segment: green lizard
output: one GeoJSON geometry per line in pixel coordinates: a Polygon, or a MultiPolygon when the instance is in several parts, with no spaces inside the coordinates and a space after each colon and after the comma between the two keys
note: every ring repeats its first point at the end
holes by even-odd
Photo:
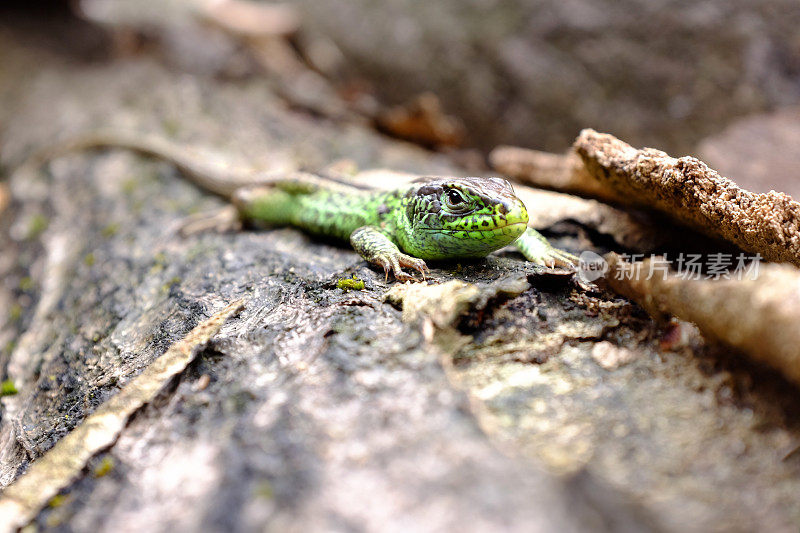
{"type": "Polygon", "coordinates": [[[525,205],[516,196],[510,183],[501,178],[422,178],[394,191],[365,190],[327,178],[298,173],[293,177],[272,173],[243,175],[231,168],[212,164],[188,150],[163,139],[153,137],[104,133],[97,133],[69,141],[47,151],[37,160],[48,159],[72,150],[106,147],[134,150],[172,163],[192,182],[227,199],[236,207],[240,220],[247,223],[294,226],[311,233],[350,242],[353,248],[367,261],[383,268],[388,278],[390,271],[398,281],[413,280],[413,276],[403,271],[404,267],[420,272],[423,278],[429,270],[424,260],[435,260],[482,257],[513,243],[529,261],[545,266],[568,266],[577,263],[577,257],[553,247],[536,231],[527,227],[528,215],[525,205]]]}

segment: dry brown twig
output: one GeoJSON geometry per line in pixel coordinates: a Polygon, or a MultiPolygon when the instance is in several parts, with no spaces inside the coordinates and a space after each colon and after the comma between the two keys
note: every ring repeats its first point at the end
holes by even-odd
{"type": "Polygon", "coordinates": [[[672,315],[694,323],[706,336],[742,351],[752,359],[769,365],[783,373],[789,379],[800,386],[800,329],[796,326],[800,320],[800,271],[789,265],[761,264],[756,279],[691,280],[675,273],[649,276],[642,274],[649,272],[652,259],[634,264],[623,261],[619,255],[611,253],[605,257],[610,266],[605,281],[611,289],[637,302],[653,316],[672,315]]]}
{"type": "Polygon", "coordinates": [[[694,157],[674,158],[663,152],[653,149],[638,150],[610,135],[586,129],[576,139],[574,147],[587,169],[600,183],[629,200],[630,204],[648,207],[661,212],[676,221],[708,235],[724,239],[751,253],[760,253],[766,260],[800,265],[800,204],[786,194],[773,191],[765,194],[744,190],[694,157]]]}

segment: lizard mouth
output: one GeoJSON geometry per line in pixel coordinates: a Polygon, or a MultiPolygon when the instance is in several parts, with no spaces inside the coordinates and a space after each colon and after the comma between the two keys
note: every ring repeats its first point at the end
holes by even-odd
{"type": "Polygon", "coordinates": [[[478,233],[482,235],[497,235],[514,233],[526,227],[528,223],[520,221],[506,224],[501,226],[496,226],[492,228],[484,229],[445,229],[423,228],[424,231],[433,231],[452,235],[457,234],[466,234],[467,236],[471,233],[478,233]]]}
{"type": "Polygon", "coordinates": [[[488,236],[495,237],[506,235],[513,235],[516,237],[522,234],[527,226],[527,222],[513,222],[515,223],[510,223],[490,229],[483,230],[479,230],[484,237],[488,236]]]}

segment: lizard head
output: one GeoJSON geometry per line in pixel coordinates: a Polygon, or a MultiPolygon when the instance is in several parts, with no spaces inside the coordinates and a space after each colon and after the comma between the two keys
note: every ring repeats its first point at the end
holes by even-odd
{"type": "Polygon", "coordinates": [[[528,213],[522,201],[516,196],[510,183],[502,178],[464,178],[438,178],[418,180],[404,197],[405,217],[408,222],[404,230],[406,234],[400,238],[403,248],[409,253],[423,259],[442,259],[468,257],[482,257],[515,241],[527,229],[528,213]]]}

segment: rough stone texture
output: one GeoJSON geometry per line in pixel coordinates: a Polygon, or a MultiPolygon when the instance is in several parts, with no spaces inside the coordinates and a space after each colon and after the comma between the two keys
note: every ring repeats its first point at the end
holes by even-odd
{"type": "MultiPolygon", "coordinates": [[[[98,456],[71,487],[36,518],[41,529],[86,531],[307,530],[623,531],[788,528],[800,521],[799,416],[795,391],[774,375],[708,347],[695,333],[676,343],[673,329],[656,326],[639,308],[615,296],[578,287],[569,276],[548,274],[523,262],[515,252],[503,252],[484,261],[435,265],[428,297],[446,282],[464,283],[471,300],[462,308],[446,299],[422,312],[430,317],[452,308],[453,323],[431,329],[424,316],[404,323],[401,311],[383,300],[391,285],[350,250],[285,229],[181,237],[177,231],[188,215],[218,208],[221,202],[180,180],[171,166],[126,152],[103,151],[60,158],[42,173],[10,177],[11,202],[0,215],[0,321],[0,377],[12,376],[21,393],[0,399],[0,484],[6,485],[200,321],[242,294],[251,296],[246,308],[172,386],[135,416],[106,456],[114,467],[99,477],[104,458],[98,456]],[[600,341],[634,353],[611,371],[596,362],[600,341]],[[341,292],[335,281],[354,274],[365,281],[366,291],[341,292]]],[[[68,53],[55,27],[36,34],[38,21],[0,30],[0,158],[6,180],[8,164],[48,140],[102,124],[146,131],[207,148],[226,160],[265,169],[288,164],[319,168],[347,158],[364,168],[384,167],[418,174],[460,172],[438,156],[388,140],[359,127],[292,110],[258,77],[225,81],[193,70],[171,71],[147,56],[87,63],[68,53]]],[[[185,64],[208,65],[210,38],[186,49],[185,64]]],[[[575,226],[561,225],[556,244],[576,246],[575,226]]],[[[558,221],[542,201],[542,217],[558,221]]]]}
{"type": "MultiPolygon", "coordinates": [[[[113,445],[133,415],[145,405],[153,402],[174,378],[183,373],[221,328],[228,319],[243,309],[244,298],[229,305],[198,325],[185,337],[173,345],[118,392],[89,415],[28,468],[24,475],[18,478],[0,494],[0,531],[11,531],[22,528],[35,519],[45,506],[78,479],[90,460],[113,445]]],[[[111,467],[105,470],[93,470],[94,477],[103,477],[111,467]]],[[[107,457],[108,464],[114,465],[107,457]]]]}
{"type": "Polygon", "coordinates": [[[784,193],[772,191],[768,193],[754,193],[740,188],[728,178],[723,177],[700,160],[690,157],[674,158],[661,151],[647,148],[638,150],[613,136],[588,129],[581,132],[573,145],[589,171],[600,182],[628,200],[632,205],[645,206],[659,211],[673,219],[703,233],[729,241],[746,251],[760,254],[769,261],[787,262],[800,266],[800,204],[784,193]]]}
{"type": "Polygon", "coordinates": [[[483,427],[507,449],[545,461],[556,472],[589,472],[611,487],[622,488],[660,518],[667,531],[743,531],[760,530],[793,531],[800,519],[796,497],[797,491],[799,431],[796,389],[787,385],[775,387],[780,380],[768,372],[760,372],[732,358],[729,350],[709,350],[694,331],[679,345],[664,342],[666,334],[652,327],[641,311],[622,300],[601,300],[597,317],[607,320],[605,328],[587,315],[586,298],[574,297],[582,306],[571,309],[548,307],[554,293],[533,290],[500,306],[487,315],[472,344],[456,355],[456,373],[482,407],[483,427]],[[636,359],[613,370],[606,370],[594,359],[594,346],[606,341],[625,349],[636,341],[636,359]],[[537,317],[533,302],[547,309],[546,319],[537,317]],[[719,356],[726,356],[728,363],[720,364],[719,356]],[[512,346],[501,340],[514,338],[512,346]]]}

